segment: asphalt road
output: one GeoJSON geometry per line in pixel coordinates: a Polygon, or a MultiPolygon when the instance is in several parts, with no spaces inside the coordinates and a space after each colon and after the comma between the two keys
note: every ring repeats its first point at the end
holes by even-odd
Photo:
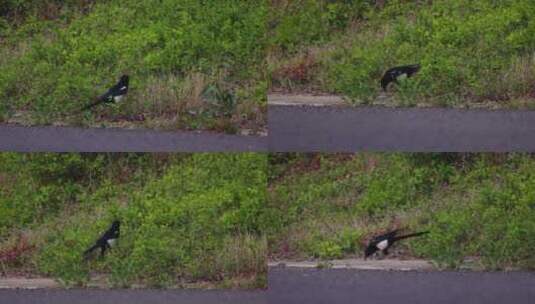
{"type": "Polygon", "coordinates": [[[72,303],[82,304],[86,303],[91,304],[134,304],[141,303],[146,304],[150,303],[165,304],[171,303],[206,304],[268,304],[264,291],[207,291],[169,290],[111,290],[83,289],[72,289],[68,290],[52,289],[24,290],[5,289],[0,291],[0,303],[4,304],[74,304],[72,303]]]}
{"type": "Polygon", "coordinates": [[[162,132],[150,130],[131,130],[104,128],[42,127],[27,127],[11,125],[0,125],[0,151],[33,152],[243,152],[247,151],[260,152],[267,150],[267,137],[229,135],[209,132],[180,131],[170,132],[162,132]]]}
{"type": "Polygon", "coordinates": [[[44,304],[97,303],[101,304],[172,303],[205,304],[215,303],[220,304],[275,304],[338,304],[357,303],[376,304],[421,304],[464,303],[477,304],[510,303],[520,304],[527,303],[535,303],[535,273],[517,272],[428,272],[406,271],[372,271],[348,269],[331,269],[275,267],[269,271],[269,287],[268,291],[178,290],[148,290],[56,289],[23,290],[19,289],[0,289],[0,303],[21,304],[44,304]]]}
{"type": "Polygon", "coordinates": [[[345,304],[349,303],[384,304],[400,304],[404,303],[417,304],[467,303],[474,304],[513,303],[517,304],[528,303],[535,303],[535,273],[511,272],[507,273],[499,272],[492,273],[486,272],[454,272],[376,271],[319,269],[282,268],[270,268],[268,299],[269,303],[345,304]]]}
{"type": "Polygon", "coordinates": [[[325,152],[386,151],[437,152],[505,152],[518,151],[535,152],[535,111],[500,111],[429,108],[398,109],[377,107],[356,107],[278,106],[270,105],[268,123],[269,137],[241,136],[216,133],[187,131],[165,132],[150,130],[137,130],[59,127],[27,127],[11,125],[0,125],[0,150],[24,152],[34,151],[65,152],[243,152],[247,151],[266,152],[325,152]]]}
{"type": "Polygon", "coordinates": [[[328,107],[306,106],[282,106],[270,105],[269,110],[268,122],[269,136],[269,150],[276,152],[311,152],[315,151],[328,152],[386,151],[427,152],[476,152],[535,151],[535,111],[505,111],[447,109],[443,108],[417,108],[399,109],[379,107],[328,107]]]}

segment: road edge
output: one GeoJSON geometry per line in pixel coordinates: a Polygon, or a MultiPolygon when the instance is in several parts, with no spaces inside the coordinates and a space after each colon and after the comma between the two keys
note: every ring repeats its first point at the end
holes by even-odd
{"type": "Polygon", "coordinates": [[[268,267],[312,268],[348,269],[363,270],[403,271],[428,271],[439,270],[430,261],[424,260],[398,260],[392,259],[374,260],[352,259],[338,259],[340,260],[318,261],[274,261],[268,262],[268,267]]]}
{"type": "Polygon", "coordinates": [[[268,106],[307,106],[330,107],[337,107],[352,106],[344,97],[336,95],[321,95],[299,94],[295,94],[291,95],[283,94],[272,93],[267,95],[268,106]]]}
{"type": "Polygon", "coordinates": [[[14,277],[10,277],[6,278],[0,278],[0,290],[5,289],[53,289],[62,288],[62,285],[54,279],[44,278],[32,278],[14,277]]]}

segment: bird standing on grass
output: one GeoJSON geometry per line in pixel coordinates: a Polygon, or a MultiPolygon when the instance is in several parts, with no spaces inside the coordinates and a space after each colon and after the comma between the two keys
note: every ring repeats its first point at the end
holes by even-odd
{"type": "Polygon", "coordinates": [[[409,65],[394,67],[386,71],[384,75],[381,80],[381,87],[382,87],[384,91],[386,91],[388,86],[391,82],[398,83],[398,78],[402,76],[406,76],[408,78],[420,70],[420,65],[418,64],[411,64],[413,65],[409,65]]]}
{"type": "Polygon", "coordinates": [[[373,238],[369,243],[365,251],[365,259],[372,255],[378,251],[382,252],[384,255],[388,255],[388,249],[396,242],[403,239],[419,236],[428,233],[428,231],[414,233],[398,236],[400,229],[396,229],[385,234],[380,235],[373,238]]]}
{"type": "Polygon", "coordinates": [[[107,103],[114,103],[118,102],[127,94],[129,86],[129,75],[124,75],[120,78],[119,82],[109,89],[106,93],[102,95],[94,102],[82,108],[82,112],[89,109],[100,104],[107,103]]]}
{"type": "Polygon", "coordinates": [[[86,250],[83,254],[85,259],[87,260],[92,252],[98,248],[100,248],[101,252],[101,257],[105,256],[104,255],[106,250],[111,248],[116,242],[120,235],[120,222],[116,219],[112,224],[110,228],[97,240],[93,246],[86,250]]]}

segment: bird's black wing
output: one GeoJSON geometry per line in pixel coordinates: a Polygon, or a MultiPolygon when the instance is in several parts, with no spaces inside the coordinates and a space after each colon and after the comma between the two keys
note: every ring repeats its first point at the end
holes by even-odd
{"type": "Polygon", "coordinates": [[[122,86],[119,86],[117,92],[118,90],[118,94],[116,95],[123,95],[127,94],[128,90],[128,86],[124,85],[120,85],[122,86]]]}
{"type": "Polygon", "coordinates": [[[120,234],[120,231],[118,227],[117,229],[113,229],[111,233],[111,238],[118,238],[120,234]]]}
{"type": "Polygon", "coordinates": [[[128,81],[126,80],[121,79],[120,81],[111,88],[110,89],[110,90],[106,93],[111,96],[112,100],[114,96],[119,96],[127,94],[128,90],[128,81]]]}
{"type": "Polygon", "coordinates": [[[112,225],[104,234],[104,235],[101,237],[105,239],[105,240],[118,238],[120,233],[120,227],[118,226],[112,225]]]}

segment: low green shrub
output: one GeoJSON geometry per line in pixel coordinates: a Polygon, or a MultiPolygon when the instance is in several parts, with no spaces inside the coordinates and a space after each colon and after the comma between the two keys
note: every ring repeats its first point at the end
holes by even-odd
{"type": "MultiPolygon", "coordinates": [[[[173,90],[165,80],[171,78],[179,85],[188,77],[195,74],[204,75],[206,81],[226,85],[236,90],[249,92],[236,97],[235,103],[261,106],[265,98],[260,99],[253,93],[263,81],[260,69],[263,64],[266,6],[262,3],[245,2],[195,1],[137,1],[104,1],[95,3],[87,14],[77,15],[65,22],[43,19],[33,15],[6,36],[5,41],[0,50],[10,54],[0,67],[0,111],[5,120],[20,112],[28,113],[32,123],[47,123],[62,121],[80,124],[91,124],[100,119],[98,115],[85,116],[78,113],[82,107],[101,94],[118,79],[119,75],[126,73],[131,76],[131,90],[125,106],[120,107],[119,114],[109,110],[103,113],[114,118],[130,110],[156,121],[170,116],[169,110],[176,116],[184,116],[193,100],[199,99],[198,92],[203,90],[206,83],[198,82],[192,90],[169,100],[152,100],[161,97],[161,92],[173,90]],[[156,106],[164,101],[167,109],[166,114],[156,111],[156,106]],[[159,79],[156,84],[150,80],[159,79]]],[[[239,114],[235,107],[227,108],[226,116],[239,114]]]]}
{"type": "Polygon", "coordinates": [[[384,6],[372,5],[367,1],[311,1],[296,1],[287,7],[273,6],[274,25],[270,59],[273,84],[287,90],[295,90],[292,81],[281,81],[280,69],[292,69],[292,56],[297,59],[303,56],[309,60],[308,65],[299,67],[308,71],[307,77],[299,79],[297,90],[320,91],[345,95],[349,97],[357,104],[371,104],[379,102],[400,106],[430,105],[435,106],[468,106],[476,104],[498,107],[530,106],[523,102],[533,98],[532,84],[535,79],[535,63],[533,53],[535,46],[535,23],[531,17],[535,12],[535,8],[529,0],[499,2],[488,0],[469,1],[465,0],[423,2],[385,1],[384,6]],[[390,88],[385,101],[379,82],[384,72],[391,67],[419,62],[421,69],[417,75],[390,88]]]}
{"type": "Polygon", "coordinates": [[[268,197],[268,211],[264,213],[272,224],[268,234],[271,255],[286,258],[315,258],[328,259],[361,256],[364,243],[373,235],[395,227],[402,227],[412,231],[428,230],[429,234],[397,245],[403,255],[431,259],[443,267],[463,267],[466,258],[472,258],[483,269],[533,268],[534,255],[530,252],[535,244],[529,236],[535,233],[535,179],[532,173],[535,166],[533,155],[512,154],[360,154],[351,156],[342,161],[338,155],[324,155],[318,169],[302,168],[303,163],[299,163],[300,170],[291,169],[296,163],[289,162],[277,171],[287,172],[271,182],[268,197]]]}
{"type": "MultiPolygon", "coordinates": [[[[15,168],[35,168],[44,173],[36,176],[34,192],[41,193],[52,183],[59,188],[71,183],[77,187],[77,193],[69,203],[61,196],[53,196],[58,200],[54,210],[42,210],[40,219],[33,218],[27,222],[0,222],[5,239],[16,237],[21,229],[35,248],[32,258],[33,272],[59,278],[69,285],[87,284],[93,272],[106,274],[110,284],[114,286],[129,286],[134,283],[143,283],[154,287],[185,286],[193,282],[208,282],[250,287],[266,281],[260,278],[265,275],[266,241],[259,219],[264,211],[267,161],[264,154],[246,154],[200,154],[172,156],[139,154],[105,155],[31,155],[7,154],[2,155],[11,170],[0,171],[14,185],[25,185],[22,178],[29,176],[31,171],[16,174],[15,168]],[[110,250],[104,258],[95,257],[85,262],[82,254],[115,219],[121,220],[121,236],[116,247],[110,250]],[[91,167],[95,172],[68,171],[73,164],[84,168],[91,167]],[[250,280],[242,281],[244,276],[250,280]]],[[[27,201],[26,205],[33,208],[44,194],[34,195],[13,191],[5,196],[5,201],[27,201]]],[[[29,212],[19,204],[6,207],[15,212],[29,212]]],[[[47,197],[46,204],[52,199],[47,197]]]]}

